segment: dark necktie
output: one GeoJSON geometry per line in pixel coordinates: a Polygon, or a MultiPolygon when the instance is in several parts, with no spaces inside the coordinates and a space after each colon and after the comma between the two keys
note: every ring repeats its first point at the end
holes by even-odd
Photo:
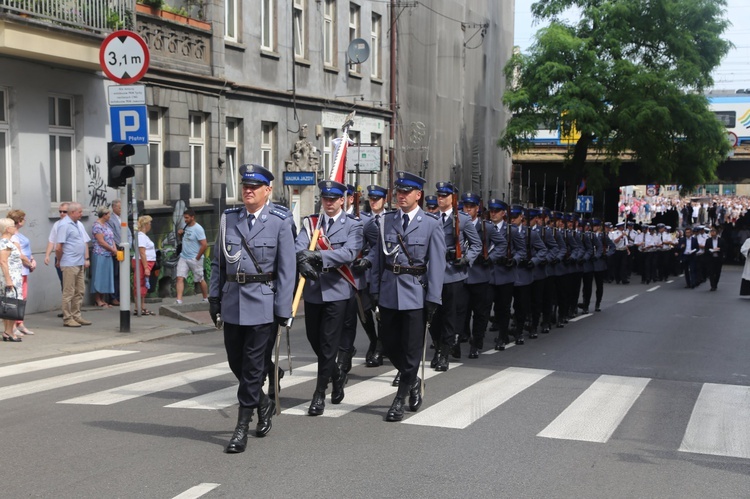
{"type": "Polygon", "coordinates": [[[249,214],[248,217],[248,228],[251,230],[253,226],[255,218],[255,215],[253,214],[249,214]]]}
{"type": "Polygon", "coordinates": [[[445,224],[447,219],[447,215],[448,214],[444,213],[442,215],[442,223],[445,224]]]}
{"type": "Polygon", "coordinates": [[[378,214],[376,215],[375,216],[375,223],[378,228],[380,227],[379,223],[380,215],[378,214]]]}
{"type": "Polygon", "coordinates": [[[405,232],[409,224],[409,216],[406,214],[404,214],[403,217],[403,223],[402,228],[405,232]]]}
{"type": "Polygon", "coordinates": [[[326,234],[330,233],[332,227],[334,223],[334,219],[332,218],[328,218],[328,221],[326,230],[326,234]]]}

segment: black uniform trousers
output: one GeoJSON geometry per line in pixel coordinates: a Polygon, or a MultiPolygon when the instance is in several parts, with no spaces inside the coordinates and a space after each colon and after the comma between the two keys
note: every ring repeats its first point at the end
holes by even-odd
{"type": "Polygon", "coordinates": [[[231,370],[240,383],[237,393],[239,403],[241,407],[250,408],[258,408],[261,398],[263,381],[266,370],[266,350],[270,340],[274,335],[274,323],[252,326],[247,326],[224,323],[224,341],[229,365],[231,370]]]}
{"type": "Polygon", "coordinates": [[[580,296],[583,272],[577,270],[569,274],[568,274],[569,278],[568,284],[569,288],[567,296],[568,304],[568,315],[573,316],[577,315],[578,305],[578,300],[580,296]]]}
{"type": "Polygon", "coordinates": [[[684,255],[682,263],[683,267],[686,284],[687,287],[693,288],[697,286],[698,282],[696,274],[696,266],[695,255],[684,255]]]}
{"type": "Polygon", "coordinates": [[[423,309],[407,310],[400,310],[380,307],[381,340],[386,354],[396,368],[401,374],[401,379],[398,390],[398,396],[403,397],[407,395],[410,388],[416,380],[423,351],[425,326],[426,327],[425,313],[423,309]]]}
{"type": "Polygon", "coordinates": [[[512,282],[500,285],[492,285],[493,292],[495,319],[498,327],[500,342],[506,344],[510,342],[509,335],[510,311],[513,298],[514,286],[512,282]]]}
{"type": "Polygon", "coordinates": [[[346,303],[346,309],[343,324],[343,328],[338,349],[345,352],[353,352],[354,344],[356,338],[356,334],[358,318],[358,307],[356,295],[353,295],[346,303]]]}
{"type": "Polygon", "coordinates": [[[567,273],[562,275],[557,275],[552,277],[553,281],[554,294],[557,307],[557,315],[556,320],[559,324],[568,314],[568,303],[566,299],[567,293],[566,295],[567,273]]]}
{"type": "Polygon", "coordinates": [[[594,271],[593,274],[595,285],[595,296],[596,301],[595,305],[597,309],[600,305],[603,297],[604,285],[604,278],[606,274],[607,270],[603,270],[599,271],[594,271]]]}
{"type": "Polygon", "coordinates": [[[542,315],[545,291],[546,279],[545,277],[544,279],[534,280],[530,286],[530,298],[531,328],[531,332],[536,332],[542,315]]]}
{"type": "Polygon", "coordinates": [[[712,289],[717,288],[718,283],[721,275],[723,260],[721,256],[712,256],[714,255],[708,257],[709,279],[710,285],[712,289]]]}
{"type": "Polygon", "coordinates": [[[582,302],[584,309],[588,309],[590,304],[592,292],[592,287],[594,275],[594,271],[582,273],[582,302]]]}
{"type": "Polygon", "coordinates": [[[489,321],[490,309],[492,306],[492,291],[488,282],[482,283],[466,284],[463,293],[464,310],[465,310],[462,335],[470,337],[471,345],[479,350],[483,348],[485,333],[489,321]]]}
{"type": "Polygon", "coordinates": [[[307,337],[318,359],[318,374],[316,391],[326,391],[329,378],[338,379],[339,373],[336,364],[336,358],[343,330],[345,315],[349,300],[342,300],[321,304],[316,304],[305,302],[305,321],[307,337]]]}
{"type": "Polygon", "coordinates": [[[614,278],[617,283],[623,282],[627,282],[629,280],[627,272],[627,263],[628,257],[627,250],[623,249],[624,250],[616,250],[613,256],[613,262],[614,278]]]}
{"type": "Polygon", "coordinates": [[[515,316],[515,326],[514,335],[517,340],[523,337],[523,330],[525,322],[530,312],[531,294],[531,285],[514,286],[513,291],[513,305],[515,316]]]}
{"type": "Polygon", "coordinates": [[[458,305],[464,284],[464,280],[455,282],[443,284],[442,293],[442,303],[434,315],[430,332],[434,344],[448,348],[454,345],[458,322],[458,305]]]}

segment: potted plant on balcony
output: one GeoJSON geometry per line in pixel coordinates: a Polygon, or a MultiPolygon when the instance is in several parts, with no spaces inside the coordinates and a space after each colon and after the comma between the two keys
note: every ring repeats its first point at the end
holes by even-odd
{"type": "Polygon", "coordinates": [[[184,8],[175,8],[170,6],[162,0],[138,0],[136,7],[136,11],[182,24],[192,26],[207,31],[211,31],[211,25],[204,21],[190,17],[184,8]]]}

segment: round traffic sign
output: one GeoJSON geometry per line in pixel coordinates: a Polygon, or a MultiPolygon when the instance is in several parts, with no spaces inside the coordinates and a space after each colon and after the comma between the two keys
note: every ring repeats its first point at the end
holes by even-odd
{"type": "Polygon", "coordinates": [[[130,84],[134,83],[144,76],[148,69],[150,59],[148,47],[143,39],[136,33],[126,30],[112,32],[102,43],[99,56],[101,68],[109,79],[121,84],[130,84]]]}
{"type": "Polygon", "coordinates": [[[727,134],[727,138],[732,147],[736,147],[738,144],[738,135],[731,131],[730,130],[727,134]]]}

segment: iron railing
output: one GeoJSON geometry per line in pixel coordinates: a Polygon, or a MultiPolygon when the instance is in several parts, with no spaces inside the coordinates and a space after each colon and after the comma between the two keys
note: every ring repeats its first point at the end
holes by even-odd
{"type": "Polygon", "coordinates": [[[99,33],[106,33],[118,29],[132,29],[134,25],[135,0],[0,0],[0,12],[6,12],[26,17],[31,21],[39,21],[50,24],[99,33]]]}

